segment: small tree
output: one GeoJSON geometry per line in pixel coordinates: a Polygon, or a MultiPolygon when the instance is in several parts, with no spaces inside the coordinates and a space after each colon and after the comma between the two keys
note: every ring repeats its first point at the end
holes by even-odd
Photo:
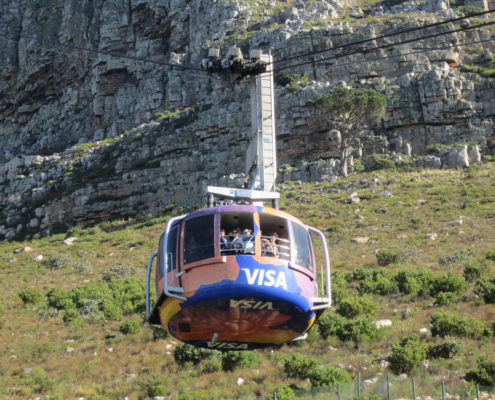
{"type": "Polygon", "coordinates": [[[348,176],[347,165],[350,148],[356,143],[358,138],[363,135],[365,129],[376,125],[384,115],[386,110],[386,99],[384,95],[372,89],[364,89],[338,88],[325,95],[320,95],[309,101],[308,104],[314,106],[318,115],[325,124],[325,128],[329,131],[335,130],[339,132],[340,136],[338,140],[332,139],[337,145],[339,150],[340,170],[341,175],[348,176]]]}

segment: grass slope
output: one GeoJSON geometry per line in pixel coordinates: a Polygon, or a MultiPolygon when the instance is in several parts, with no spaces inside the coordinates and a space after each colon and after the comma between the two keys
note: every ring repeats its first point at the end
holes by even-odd
{"type": "MultiPolygon", "coordinates": [[[[69,232],[23,242],[3,242],[0,251],[0,398],[21,399],[47,396],[51,399],[123,399],[141,399],[161,392],[168,398],[233,398],[264,397],[285,386],[310,388],[308,380],[287,377],[284,372],[284,361],[293,351],[317,358],[322,365],[345,366],[353,376],[360,370],[368,373],[389,372],[380,362],[391,354],[391,345],[397,339],[429,327],[432,315],[442,308],[460,316],[479,319],[488,330],[495,319],[494,304],[485,304],[474,291],[475,283],[470,280],[452,305],[434,306],[436,299],[429,294],[404,294],[396,290],[384,295],[369,293],[376,310],[372,320],[390,319],[393,323],[374,341],[342,342],[336,336],[272,350],[258,351],[255,366],[222,373],[218,357],[194,365],[178,366],[173,359],[174,349],[179,343],[171,338],[159,339],[148,329],[121,328],[125,322],[143,319],[141,314],[124,311],[123,320],[108,320],[92,302],[86,303],[85,316],[72,319],[48,304],[47,293],[57,287],[67,291],[76,287],[126,278],[138,278],[143,284],[148,256],[156,249],[159,236],[169,215],[183,211],[177,209],[157,218],[145,217],[129,220],[109,221],[87,228],[73,228],[69,232]],[[62,244],[65,237],[77,237],[72,245],[62,244]],[[235,383],[240,376],[246,381],[242,386],[235,383]],[[41,254],[45,261],[35,260],[41,254]]],[[[463,170],[447,170],[412,172],[382,171],[356,175],[333,182],[299,184],[288,182],[283,183],[281,206],[307,223],[327,232],[334,271],[349,272],[341,290],[356,297],[362,284],[351,276],[356,269],[385,269],[391,277],[400,269],[417,270],[422,266],[437,274],[451,270],[461,276],[468,263],[483,264],[487,274],[495,275],[495,262],[485,256],[495,249],[495,164],[487,164],[463,170]],[[392,263],[379,267],[377,254],[393,254],[392,263]],[[367,243],[353,243],[354,237],[367,237],[367,243]],[[349,201],[354,191],[361,201],[349,201]],[[462,225],[450,224],[462,216],[462,225]],[[427,237],[430,232],[436,234],[435,241],[427,237]]],[[[413,374],[439,380],[446,376],[462,377],[474,368],[479,354],[493,355],[495,340],[491,335],[458,338],[464,345],[462,353],[451,359],[432,359],[428,369],[421,366],[413,370],[413,374]]],[[[422,336],[429,345],[440,343],[442,339],[427,333],[422,336]]]]}

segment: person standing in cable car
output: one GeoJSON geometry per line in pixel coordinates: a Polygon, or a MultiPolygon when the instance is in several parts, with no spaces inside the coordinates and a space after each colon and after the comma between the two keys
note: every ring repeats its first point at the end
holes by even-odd
{"type": "Polygon", "coordinates": [[[243,230],[242,241],[243,241],[244,253],[246,254],[255,254],[254,237],[250,229],[247,228],[243,230]]]}

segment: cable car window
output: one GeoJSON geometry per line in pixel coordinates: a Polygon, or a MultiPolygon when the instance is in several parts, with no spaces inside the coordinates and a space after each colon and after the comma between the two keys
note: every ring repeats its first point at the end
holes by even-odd
{"type": "Polygon", "coordinates": [[[268,214],[260,214],[261,245],[261,251],[263,256],[268,256],[275,257],[287,260],[290,260],[290,248],[289,237],[286,219],[276,216],[268,214]]]}
{"type": "Polygon", "coordinates": [[[292,222],[292,228],[294,239],[294,243],[292,244],[292,248],[295,254],[295,263],[311,270],[313,270],[311,250],[309,232],[305,228],[298,224],[292,222]]]}
{"type": "Polygon", "coordinates": [[[208,258],[214,257],[214,214],[211,214],[186,221],[184,233],[184,264],[192,263],[192,262],[208,258]]]}
{"type": "Polygon", "coordinates": [[[176,262],[177,246],[177,239],[179,228],[175,226],[169,233],[167,243],[167,255],[166,253],[167,259],[167,273],[177,268],[176,262]]]}
{"type": "Polygon", "coordinates": [[[220,215],[220,251],[221,255],[254,254],[255,247],[254,242],[254,229],[253,214],[250,212],[227,212],[220,215]]]}

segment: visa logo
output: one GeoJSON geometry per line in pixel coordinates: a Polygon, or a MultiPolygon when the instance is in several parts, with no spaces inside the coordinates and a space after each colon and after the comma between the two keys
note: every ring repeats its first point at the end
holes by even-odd
{"type": "Polygon", "coordinates": [[[251,270],[246,268],[242,268],[246,276],[248,284],[253,285],[281,287],[287,290],[287,282],[285,272],[282,271],[278,272],[274,270],[257,269],[251,270]]]}
{"type": "Polygon", "coordinates": [[[242,309],[264,310],[275,311],[273,307],[273,303],[272,302],[268,302],[252,300],[242,300],[244,299],[238,300],[230,299],[230,307],[233,308],[238,307],[242,309]]]}

